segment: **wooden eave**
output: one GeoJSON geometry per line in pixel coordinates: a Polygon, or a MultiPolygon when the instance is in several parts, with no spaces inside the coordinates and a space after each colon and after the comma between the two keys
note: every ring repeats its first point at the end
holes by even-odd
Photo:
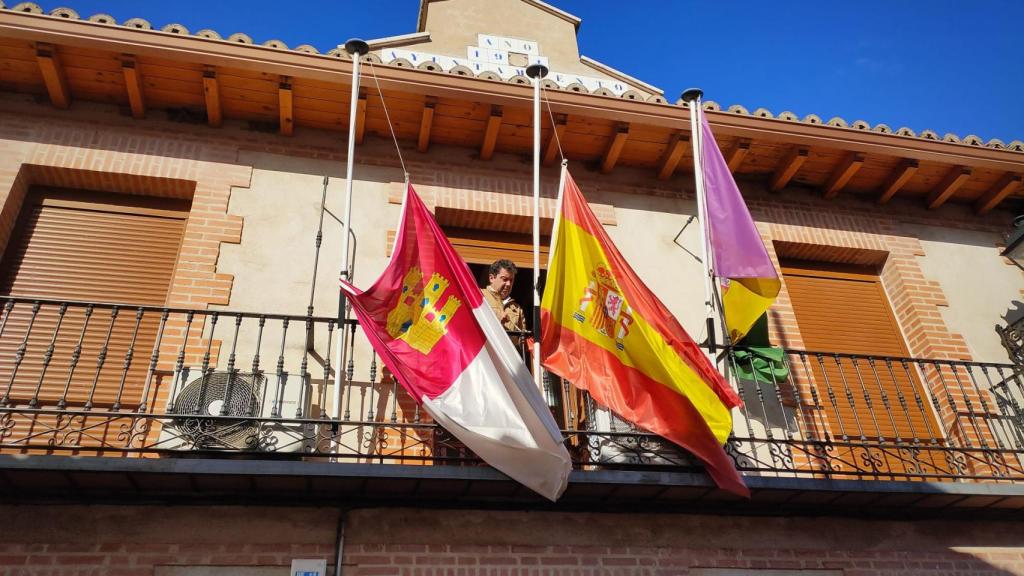
{"type": "MultiPolygon", "coordinates": [[[[128,115],[144,101],[146,115],[168,109],[208,116],[211,127],[221,119],[276,125],[290,112],[293,128],[277,128],[286,134],[306,128],[347,131],[351,85],[351,62],[345,58],[147,30],[5,10],[0,10],[0,91],[38,94],[53,101],[55,62],[60,64],[72,110],[76,101],[98,101],[122,106],[128,115]],[[142,93],[132,94],[137,85],[126,86],[123,64],[129,58],[142,93]],[[40,47],[57,55],[40,70],[40,47]],[[218,102],[220,110],[209,110],[207,105],[218,102]],[[209,98],[212,83],[217,100],[209,98]]],[[[1024,195],[1024,187],[1000,185],[1024,175],[1024,153],[1014,151],[826,125],[711,111],[706,114],[727,157],[742,145],[743,157],[736,167],[737,177],[771,181],[796,148],[810,151],[787,183],[816,189],[827,197],[858,195],[878,200],[911,199],[927,206],[940,196],[943,203],[970,204],[983,213],[1024,195]],[[971,173],[952,190],[942,188],[951,169],[966,167],[971,173]],[[916,169],[904,175],[906,165],[916,162],[916,169]],[[894,193],[891,183],[903,176],[894,193]],[[851,157],[856,159],[856,170],[850,170],[851,157]]],[[[375,64],[374,68],[399,139],[423,146],[424,107],[433,102],[427,142],[483,150],[497,153],[530,154],[532,143],[530,86],[412,68],[375,64]],[[491,117],[496,106],[502,110],[500,126],[491,117]]],[[[568,159],[608,171],[629,167],[649,169],[653,176],[665,173],[665,160],[689,129],[689,112],[682,106],[551,89],[545,94],[559,123],[559,141],[568,159]]],[[[390,138],[376,84],[364,81],[365,105],[360,106],[364,133],[390,138]]],[[[690,154],[676,155],[675,178],[693,169],[690,154]]],[[[551,142],[553,133],[549,114],[544,114],[542,142],[551,142]]]]}

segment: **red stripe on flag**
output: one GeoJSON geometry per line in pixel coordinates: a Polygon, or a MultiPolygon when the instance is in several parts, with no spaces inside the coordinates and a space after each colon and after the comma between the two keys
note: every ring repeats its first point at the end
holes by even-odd
{"type": "Polygon", "coordinates": [[[590,393],[594,400],[629,421],[642,423],[649,431],[684,447],[704,462],[709,474],[718,486],[733,493],[746,497],[751,495],[733,464],[700,414],[687,398],[648,377],[639,370],[623,365],[614,354],[594,344],[578,333],[555,322],[547,309],[542,309],[543,349],[544,365],[590,393]],[[608,384],[604,386],[586,384],[608,384]]]}

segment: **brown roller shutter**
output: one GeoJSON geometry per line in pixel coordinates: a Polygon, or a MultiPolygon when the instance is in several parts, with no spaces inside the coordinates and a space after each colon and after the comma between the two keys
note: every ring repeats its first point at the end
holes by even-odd
{"type": "MultiPolygon", "coordinates": [[[[11,405],[25,406],[35,397],[39,407],[54,407],[63,401],[70,410],[90,404],[93,410],[109,409],[119,399],[122,409],[133,409],[139,402],[159,323],[159,313],[147,313],[139,319],[133,305],[165,305],[188,212],[189,202],[121,195],[33,189],[28,196],[0,266],[0,295],[24,298],[116,304],[123,305],[114,317],[111,307],[96,307],[88,317],[85,306],[71,304],[62,316],[59,304],[42,304],[33,316],[31,303],[18,303],[5,320],[0,338],[0,393],[8,392],[11,405]],[[83,342],[80,358],[72,371],[72,354],[80,338],[83,342]],[[17,350],[28,335],[23,357],[15,370],[17,350]],[[44,358],[52,340],[54,344],[53,356],[43,372],[44,358]],[[128,348],[133,348],[133,359],[125,370],[128,348]],[[104,348],[106,353],[103,363],[98,361],[104,348]]],[[[99,429],[81,439],[81,444],[100,443],[116,432],[99,429]]]]}
{"type": "MultiPolygon", "coordinates": [[[[878,276],[869,269],[831,264],[792,261],[783,263],[782,270],[786,288],[792,303],[805,350],[874,356],[907,357],[908,352],[878,276]]],[[[809,361],[821,401],[832,422],[831,427],[834,436],[879,438],[930,439],[940,434],[915,368],[905,369],[899,362],[889,366],[877,361],[874,368],[863,358],[855,365],[849,358],[842,358],[838,365],[834,358],[826,355],[821,361],[812,356],[809,361]],[[911,409],[902,410],[899,400],[901,394],[911,409]],[[923,411],[917,406],[918,398],[926,406],[923,411]],[[837,402],[835,407],[830,403],[833,396],[837,402]]]]}
{"type": "MultiPolygon", "coordinates": [[[[462,228],[445,228],[445,233],[458,254],[467,262],[473,264],[490,264],[499,259],[509,259],[519,268],[533,268],[533,244],[531,235],[505,232],[496,232],[483,230],[462,228]]],[[[542,235],[540,245],[540,260],[542,269],[546,268],[550,237],[542,235]]]]}

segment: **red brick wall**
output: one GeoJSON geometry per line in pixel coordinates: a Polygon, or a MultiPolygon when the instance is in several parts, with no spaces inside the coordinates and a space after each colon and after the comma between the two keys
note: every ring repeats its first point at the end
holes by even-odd
{"type": "MultiPolygon", "coordinates": [[[[343,572],[348,576],[479,576],[631,574],[649,576],[687,575],[697,568],[734,568],[755,576],[758,570],[835,570],[846,576],[1024,574],[1024,542],[1016,523],[953,521],[898,521],[813,518],[529,512],[511,512],[393,509],[379,508],[349,511],[346,518],[343,572]]],[[[323,558],[333,570],[338,510],[327,507],[248,507],[0,506],[3,517],[20,528],[0,534],[0,575],[106,576],[153,576],[159,567],[279,567],[285,569],[294,558],[323,558]]]]}

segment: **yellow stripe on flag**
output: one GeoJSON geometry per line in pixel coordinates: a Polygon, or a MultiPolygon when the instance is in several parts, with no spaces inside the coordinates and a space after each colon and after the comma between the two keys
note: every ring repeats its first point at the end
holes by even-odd
{"type": "Polygon", "coordinates": [[[725,316],[725,322],[732,342],[735,343],[744,338],[755,322],[767,311],[774,301],[780,290],[782,284],[778,278],[737,278],[728,280],[722,295],[722,304],[725,316]]]}
{"type": "MultiPolygon", "coordinates": [[[[720,444],[724,444],[732,430],[731,412],[716,394],[689,366],[667,342],[663,336],[642,317],[633,315],[628,331],[621,340],[621,349],[616,344],[615,329],[609,334],[608,326],[599,327],[590,319],[598,313],[595,307],[604,307],[605,303],[596,296],[584,304],[588,307],[581,311],[588,289],[593,287],[592,282],[599,283],[599,269],[613,270],[598,240],[577,224],[562,218],[558,225],[557,250],[548,268],[548,279],[558,278],[557,286],[550,280],[543,296],[542,307],[550,312],[552,319],[565,328],[573,331],[612,354],[625,366],[635,369],[654,381],[686,397],[701,415],[720,444]]],[[[627,314],[629,302],[625,302],[620,310],[627,314]]],[[[624,298],[622,291],[612,288],[616,296],[624,298]]]]}

